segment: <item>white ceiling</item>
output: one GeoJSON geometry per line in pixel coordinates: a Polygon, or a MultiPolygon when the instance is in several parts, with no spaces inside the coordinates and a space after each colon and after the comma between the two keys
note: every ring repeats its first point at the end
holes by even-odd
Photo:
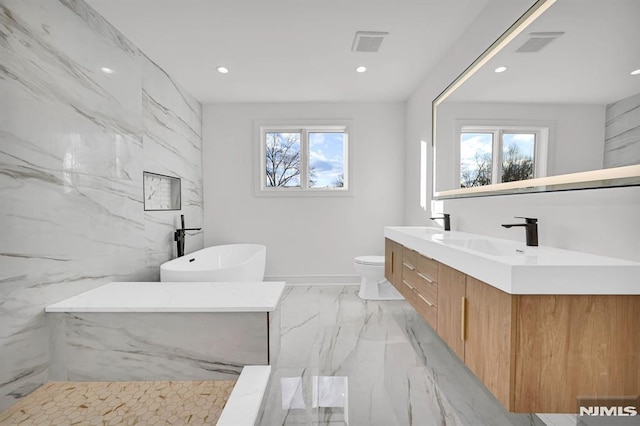
{"type": "Polygon", "coordinates": [[[87,0],[90,5],[202,103],[243,102],[345,101],[404,101],[489,1],[487,0],[136,0],[87,0]],[[389,32],[378,53],[352,53],[351,47],[355,32],[360,30],[389,32]],[[359,75],[354,69],[360,65],[368,66],[368,72],[359,75]],[[215,70],[221,65],[228,67],[231,73],[224,75],[215,70]]]}

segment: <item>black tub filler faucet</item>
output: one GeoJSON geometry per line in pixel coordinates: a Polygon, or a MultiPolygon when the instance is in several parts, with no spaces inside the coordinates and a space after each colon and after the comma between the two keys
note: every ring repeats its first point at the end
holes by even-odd
{"type": "Polygon", "coordinates": [[[203,228],[185,228],[185,224],[184,215],[181,215],[181,228],[177,229],[174,233],[174,241],[176,241],[177,247],[177,257],[181,257],[184,256],[185,239],[186,231],[198,231],[203,228]]]}

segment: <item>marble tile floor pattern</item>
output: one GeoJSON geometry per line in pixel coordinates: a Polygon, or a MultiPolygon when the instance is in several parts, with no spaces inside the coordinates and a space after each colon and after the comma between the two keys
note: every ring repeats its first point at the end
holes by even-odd
{"type": "Polygon", "coordinates": [[[0,425],[34,426],[99,425],[195,425],[216,424],[236,381],[154,381],[152,382],[54,382],[43,385],[31,394],[0,414],[0,425]]]}
{"type": "Polygon", "coordinates": [[[272,363],[272,375],[258,424],[265,426],[287,425],[414,426],[446,425],[491,426],[543,426],[543,422],[535,415],[508,413],[437,336],[406,301],[363,301],[357,297],[358,286],[335,286],[291,286],[286,289],[281,302],[281,346],[279,355],[272,363]]]}

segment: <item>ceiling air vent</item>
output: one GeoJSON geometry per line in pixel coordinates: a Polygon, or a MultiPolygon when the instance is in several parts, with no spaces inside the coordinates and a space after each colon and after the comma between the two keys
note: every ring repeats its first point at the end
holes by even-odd
{"type": "Polygon", "coordinates": [[[563,32],[534,32],[530,34],[531,38],[526,41],[521,47],[516,50],[518,52],[530,53],[539,51],[546,46],[551,42],[565,33],[563,32]]]}
{"type": "Polygon", "coordinates": [[[388,32],[360,31],[357,31],[353,42],[352,49],[353,52],[377,52],[385,36],[389,34],[388,32]]]}

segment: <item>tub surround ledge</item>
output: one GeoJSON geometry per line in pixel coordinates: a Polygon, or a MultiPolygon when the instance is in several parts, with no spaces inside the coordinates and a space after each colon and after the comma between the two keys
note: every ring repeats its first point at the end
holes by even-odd
{"type": "Polygon", "coordinates": [[[46,307],[44,311],[48,313],[61,312],[272,312],[277,309],[285,286],[285,282],[235,282],[231,283],[217,282],[113,282],[46,307]],[[198,297],[193,297],[192,292],[197,293],[198,297]]]}
{"type": "Polygon", "coordinates": [[[283,282],[230,283],[166,282],[113,282],[45,308],[50,337],[49,350],[51,359],[50,380],[64,381],[213,380],[235,380],[246,365],[267,365],[279,355],[279,339],[270,339],[270,329],[280,324],[279,304],[285,286],[283,282]]]}

